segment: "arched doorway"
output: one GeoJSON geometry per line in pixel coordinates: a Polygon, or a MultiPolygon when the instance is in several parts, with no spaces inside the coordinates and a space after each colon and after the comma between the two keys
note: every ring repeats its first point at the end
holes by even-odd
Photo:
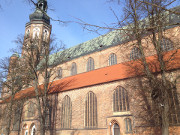
{"type": "Polygon", "coordinates": [[[120,135],[120,128],[118,124],[116,122],[112,127],[112,135],[120,135]]]}
{"type": "Polygon", "coordinates": [[[23,135],[28,135],[28,125],[26,124],[25,123],[22,127],[22,129],[23,135]]]}
{"type": "Polygon", "coordinates": [[[36,135],[36,128],[34,124],[31,126],[31,130],[30,135],[36,135]]]}
{"type": "Polygon", "coordinates": [[[28,130],[25,130],[25,133],[23,134],[28,135],[28,130]]]}

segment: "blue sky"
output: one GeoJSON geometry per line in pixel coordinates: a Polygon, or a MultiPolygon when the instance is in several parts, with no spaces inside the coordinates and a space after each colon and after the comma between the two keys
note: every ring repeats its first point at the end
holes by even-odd
{"type": "MultiPolygon", "coordinates": [[[[55,19],[59,19],[69,21],[76,20],[73,18],[79,18],[91,24],[100,25],[108,24],[112,23],[116,20],[110,8],[111,7],[121,14],[121,8],[114,3],[109,3],[104,0],[48,0],[49,7],[48,14],[49,16],[55,19]],[[55,11],[49,10],[51,9],[55,11]]],[[[25,29],[25,25],[29,20],[29,14],[34,13],[34,6],[27,3],[26,0],[2,0],[1,3],[2,9],[0,9],[0,43],[1,41],[0,50],[0,58],[7,56],[11,56],[12,53],[8,50],[17,46],[13,42],[19,34],[24,34],[25,29]]],[[[51,21],[52,27],[52,33],[56,35],[58,41],[62,41],[66,44],[66,48],[73,46],[99,36],[100,35],[82,29],[80,25],[75,23],[71,23],[67,25],[62,25],[57,22],[51,21]]]]}
{"type": "MultiPolygon", "coordinates": [[[[48,0],[49,9],[54,9],[54,11],[48,9],[48,15],[55,19],[59,19],[67,21],[77,21],[73,18],[79,18],[86,22],[90,24],[99,25],[101,26],[106,24],[110,24],[116,22],[116,19],[112,12],[109,8],[112,8],[120,18],[123,16],[122,7],[124,3],[120,3],[120,6],[116,3],[110,2],[112,3],[106,2],[109,0],[48,0]]],[[[13,54],[8,50],[17,46],[13,42],[19,34],[24,34],[25,30],[25,25],[29,20],[29,15],[34,12],[34,6],[27,3],[27,0],[1,0],[2,9],[0,9],[0,44],[1,42],[0,49],[0,58],[7,56],[11,56],[13,54]]],[[[89,40],[100,35],[82,29],[80,25],[75,23],[71,23],[65,26],[61,25],[57,22],[51,21],[52,27],[52,33],[56,35],[58,41],[62,41],[66,44],[66,48],[70,47],[89,40]]],[[[175,6],[180,5],[180,1],[177,0],[175,6]]]]}

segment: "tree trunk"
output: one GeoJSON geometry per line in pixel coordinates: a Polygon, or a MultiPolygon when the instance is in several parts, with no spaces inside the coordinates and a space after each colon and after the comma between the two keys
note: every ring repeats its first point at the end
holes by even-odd
{"type": "Polygon", "coordinates": [[[43,112],[42,111],[41,104],[39,94],[38,84],[38,80],[36,77],[34,84],[35,91],[37,104],[37,108],[39,117],[40,125],[40,135],[45,135],[45,130],[44,126],[45,122],[43,121],[45,121],[42,113],[45,113],[43,112]]]}
{"type": "MultiPolygon", "coordinates": [[[[169,119],[168,115],[169,113],[169,109],[168,98],[165,98],[164,101],[164,108],[162,110],[162,135],[169,135],[169,119]]],[[[168,92],[164,92],[166,93],[168,92]]],[[[164,94],[166,95],[168,94],[164,94]]]]}
{"type": "Polygon", "coordinates": [[[7,135],[11,134],[10,133],[10,130],[12,118],[12,113],[13,107],[12,109],[13,105],[13,102],[14,96],[13,94],[11,98],[10,105],[8,115],[7,122],[8,120],[6,130],[7,135]]]}
{"type": "MultiPolygon", "coordinates": [[[[20,116],[18,122],[18,135],[20,135],[21,131],[21,124],[22,116],[23,108],[23,104],[21,104],[20,111],[20,115],[19,113],[20,116]]],[[[24,103],[23,100],[22,102],[24,103]]]]}
{"type": "Polygon", "coordinates": [[[40,128],[40,135],[45,135],[45,125],[44,127],[45,123],[41,123],[40,128]]]}
{"type": "Polygon", "coordinates": [[[162,127],[162,135],[169,135],[169,132],[168,127],[162,127]]]}

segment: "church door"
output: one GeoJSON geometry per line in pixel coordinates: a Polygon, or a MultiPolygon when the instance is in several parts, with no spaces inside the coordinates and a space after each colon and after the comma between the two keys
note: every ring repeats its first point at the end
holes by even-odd
{"type": "Polygon", "coordinates": [[[25,130],[25,135],[28,135],[28,130],[25,130]]]}
{"type": "Polygon", "coordinates": [[[119,125],[115,123],[113,126],[113,135],[120,135],[120,129],[119,125]]]}
{"type": "Polygon", "coordinates": [[[31,135],[35,135],[36,133],[35,125],[34,125],[31,130],[31,135]]]}

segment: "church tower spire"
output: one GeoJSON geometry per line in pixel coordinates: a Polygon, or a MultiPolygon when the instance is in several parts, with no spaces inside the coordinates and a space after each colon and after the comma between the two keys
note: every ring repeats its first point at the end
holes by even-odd
{"type": "MultiPolygon", "coordinates": [[[[47,0],[38,0],[36,4],[36,7],[34,12],[29,16],[30,22],[29,22],[26,24],[24,40],[24,46],[27,46],[31,44],[31,43],[34,39],[38,40],[38,44],[40,48],[42,48],[46,45],[49,45],[51,31],[50,18],[47,14],[47,9],[48,7],[47,0]]],[[[22,55],[24,51],[25,50],[22,50],[22,55]]]]}
{"type": "Polygon", "coordinates": [[[32,21],[37,20],[41,20],[49,24],[50,24],[50,18],[47,14],[47,10],[48,6],[47,5],[47,1],[45,0],[38,0],[37,4],[36,5],[36,9],[34,13],[29,16],[31,22],[32,21]]]}
{"type": "Polygon", "coordinates": [[[38,0],[37,7],[43,11],[45,11],[46,13],[47,9],[47,0],[38,0]]]}

